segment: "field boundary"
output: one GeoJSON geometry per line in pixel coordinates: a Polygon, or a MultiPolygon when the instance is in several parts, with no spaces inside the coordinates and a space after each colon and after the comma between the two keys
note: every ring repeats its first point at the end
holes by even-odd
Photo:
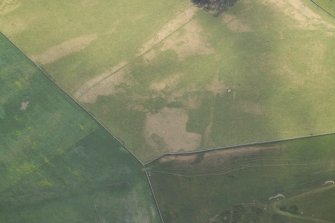
{"type": "Polygon", "coordinates": [[[102,82],[107,79],[131,65],[132,62],[133,61],[135,61],[140,58],[146,54],[156,46],[168,39],[168,38],[181,29],[193,20],[193,18],[192,18],[188,20],[179,27],[174,30],[170,33],[164,38],[160,41],[155,44],[150,48],[138,55],[133,58],[132,61],[129,62],[128,62],[116,70],[112,72],[107,76],[102,79],[88,88],[87,88],[85,92],[81,93],[78,98],[83,96],[84,95],[90,90],[101,83],[102,82]]]}
{"type": "Polygon", "coordinates": [[[4,36],[4,38],[8,40],[10,44],[18,50],[24,57],[28,59],[29,62],[33,64],[36,68],[40,70],[43,75],[53,84],[54,84],[57,89],[59,89],[62,94],[69,100],[73,102],[83,111],[91,118],[102,128],[114,139],[137,161],[144,170],[147,181],[151,193],[158,213],[159,214],[161,223],[165,223],[164,219],[163,218],[152,186],[149,175],[144,167],[145,167],[145,164],[139,159],[138,159],[136,155],[128,149],[123,141],[113,135],[110,130],[106,127],[99,121],[95,118],[95,116],[88,111],[82,106],[64,90],[60,87],[52,77],[44,69],[34,62],[18,47],[5,35],[1,32],[0,31],[0,35],[4,36]]]}
{"type": "Polygon", "coordinates": [[[217,147],[205,149],[196,150],[190,151],[172,152],[168,152],[160,155],[148,161],[144,164],[146,167],[152,163],[158,160],[167,156],[186,155],[198,154],[215,151],[226,150],[230,149],[246,147],[251,146],[261,146],[263,145],[277,143],[290,141],[294,141],[302,139],[306,139],[320,137],[324,136],[335,135],[335,132],[331,132],[329,133],[325,133],[314,135],[303,136],[299,136],[291,138],[282,139],[269,141],[264,141],[247,143],[245,144],[231,145],[224,147],[217,147]]]}
{"type": "Polygon", "coordinates": [[[324,6],[321,6],[316,2],[314,0],[310,0],[311,2],[323,11],[327,14],[331,16],[331,17],[335,19],[335,16],[334,15],[324,8],[322,7],[324,6]]]}
{"type": "Polygon", "coordinates": [[[144,170],[149,186],[151,192],[156,205],[156,208],[160,217],[161,222],[164,223],[165,223],[165,221],[162,215],[162,213],[159,206],[158,201],[158,199],[157,199],[155,194],[154,191],[150,178],[149,173],[148,173],[146,168],[144,168],[144,170]]]}
{"type": "Polygon", "coordinates": [[[128,149],[123,141],[117,137],[114,136],[108,128],[103,125],[100,121],[98,121],[94,115],[88,111],[64,90],[60,87],[54,79],[50,76],[46,70],[45,70],[40,66],[34,62],[18,47],[5,35],[1,32],[0,33],[0,34],[4,36],[10,43],[12,46],[19,50],[19,51],[23,56],[29,60],[31,64],[41,71],[42,74],[51,82],[56,86],[56,88],[60,90],[66,97],[68,99],[76,104],[83,111],[91,118],[101,127],[106,131],[130,154],[140,163],[143,168],[144,164],[144,163],[135,156],[135,154],[128,149]]]}

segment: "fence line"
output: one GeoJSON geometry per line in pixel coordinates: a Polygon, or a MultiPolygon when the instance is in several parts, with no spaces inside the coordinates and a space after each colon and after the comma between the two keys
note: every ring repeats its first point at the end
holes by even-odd
{"type": "Polygon", "coordinates": [[[99,121],[88,111],[82,106],[64,90],[59,86],[56,82],[44,69],[34,62],[18,47],[6,36],[1,32],[0,33],[4,38],[8,40],[11,45],[15,48],[27,59],[51,82],[56,86],[56,88],[60,90],[69,100],[73,102],[91,118],[101,127],[106,131],[132,156],[136,159],[139,164],[143,167],[149,187],[153,197],[155,204],[156,207],[160,217],[161,223],[165,223],[160,210],[150,179],[150,178],[147,172],[144,167],[144,163],[135,156],[135,154],[130,151],[121,140],[116,137],[112,134],[108,128],[107,128],[99,121]]]}
{"type": "Polygon", "coordinates": [[[146,166],[147,166],[156,161],[164,157],[168,156],[183,155],[187,155],[198,154],[202,153],[215,151],[226,150],[230,149],[239,148],[251,146],[262,146],[262,145],[278,143],[282,142],[293,141],[302,139],[315,138],[323,136],[334,135],[335,135],[335,132],[331,132],[329,133],[325,133],[314,135],[303,136],[299,136],[291,138],[282,139],[269,141],[263,141],[247,143],[245,144],[231,145],[224,147],[217,147],[205,149],[195,150],[191,151],[173,152],[168,152],[155,157],[144,164],[146,166]]]}
{"type": "Polygon", "coordinates": [[[153,196],[154,201],[156,206],[156,208],[159,214],[161,222],[164,223],[165,223],[164,219],[162,215],[162,213],[159,207],[158,201],[154,192],[154,190],[151,182],[150,177],[145,167],[144,170],[144,171],[148,181],[151,192],[153,196]]]}
{"type": "Polygon", "coordinates": [[[57,84],[53,77],[50,76],[46,70],[45,70],[40,66],[36,63],[31,60],[22,50],[18,47],[6,36],[1,32],[0,33],[0,34],[6,38],[10,43],[10,44],[18,50],[25,58],[29,60],[31,64],[37,68],[43,75],[45,77],[51,82],[52,82],[57,89],[61,91],[61,93],[65,95],[67,99],[68,99],[73,102],[84,112],[91,118],[101,127],[106,131],[129,153],[142,165],[140,166],[144,166],[143,162],[137,158],[138,157],[126,147],[124,142],[120,139],[112,134],[110,130],[106,127],[99,121],[96,118],[93,114],[88,111],[78,102],[57,84]]]}
{"type": "Polygon", "coordinates": [[[312,3],[318,7],[323,11],[329,15],[333,18],[335,19],[335,16],[327,10],[324,8],[322,7],[324,6],[321,6],[316,2],[314,0],[310,0],[312,3]]]}

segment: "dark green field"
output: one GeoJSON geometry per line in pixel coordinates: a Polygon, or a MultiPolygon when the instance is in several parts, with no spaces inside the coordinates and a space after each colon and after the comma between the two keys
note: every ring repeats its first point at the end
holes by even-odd
{"type": "Polygon", "coordinates": [[[106,131],[90,118],[91,117],[54,85],[51,81],[2,35],[0,35],[0,159],[0,223],[22,223],[111,222],[127,222],[131,223],[142,222],[159,222],[152,196],[142,167],[138,161],[133,157],[106,131]]]}
{"type": "MultiPolygon", "coordinates": [[[[335,151],[332,146],[335,142],[335,135],[285,142],[276,144],[224,150],[192,155],[166,156],[148,166],[154,188],[166,223],[177,223],[190,222],[194,223],[211,222],[210,218],[215,222],[227,222],[218,220],[219,216],[223,216],[233,210],[237,210],[237,216],[233,222],[264,222],[283,223],[300,221],[305,222],[315,222],[310,218],[302,219],[281,213],[273,207],[274,203],[269,201],[270,197],[281,193],[288,198],[305,192],[312,191],[323,185],[325,181],[331,180],[335,173],[334,165],[335,157],[335,151]]],[[[314,199],[316,203],[308,206],[309,210],[319,211],[319,207],[328,203],[321,204],[322,199],[314,199]]],[[[333,206],[329,202],[328,210],[333,206]]],[[[321,213],[320,218],[324,217],[321,213]]]]}

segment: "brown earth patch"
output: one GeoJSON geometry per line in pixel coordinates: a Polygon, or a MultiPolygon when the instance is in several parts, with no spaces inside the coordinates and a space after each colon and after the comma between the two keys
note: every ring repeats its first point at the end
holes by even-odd
{"type": "Polygon", "coordinates": [[[96,38],[97,40],[97,35],[95,34],[88,34],[90,35],[86,35],[74,38],[61,43],[55,46],[53,46],[49,48],[45,51],[41,53],[36,55],[32,55],[31,58],[35,61],[41,64],[49,64],[74,53],[82,50],[89,46],[96,38]]]}
{"type": "Polygon", "coordinates": [[[186,125],[188,120],[188,116],[186,110],[182,109],[172,108],[164,108],[157,113],[152,114],[147,114],[144,131],[144,136],[148,144],[154,148],[167,151],[192,150],[198,148],[200,144],[201,140],[201,135],[195,133],[191,133],[186,131],[186,125]]]}
{"type": "Polygon", "coordinates": [[[162,43],[162,46],[160,50],[164,51],[168,50],[172,50],[176,52],[178,56],[181,60],[193,55],[206,55],[211,54],[215,52],[208,42],[204,36],[203,30],[201,26],[195,21],[191,21],[182,28],[179,32],[172,35],[162,43]]]}
{"type": "Polygon", "coordinates": [[[185,10],[185,11],[181,13],[171,20],[160,29],[153,37],[143,44],[143,46],[139,49],[138,54],[138,55],[142,55],[150,50],[151,48],[159,43],[170,35],[190,21],[196,13],[198,9],[198,8],[194,6],[189,6],[191,7],[185,10]]]}

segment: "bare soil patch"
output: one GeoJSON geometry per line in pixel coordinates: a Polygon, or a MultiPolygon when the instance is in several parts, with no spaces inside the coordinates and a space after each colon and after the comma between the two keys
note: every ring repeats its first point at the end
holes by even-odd
{"type": "Polygon", "coordinates": [[[142,55],[151,49],[151,48],[159,43],[177,30],[189,22],[197,12],[198,8],[194,6],[189,6],[191,7],[187,9],[183,12],[178,15],[173,19],[171,20],[160,29],[153,37],[143,44],[143,46],[139,49],[138,54],[138,55],[142,55]]]}
{"type": "Polygon", "coordinates": [[[182,28],[179,32],[175,33],[163,42],[161,49],[162,51],[171,50],[175,51],[180,59],[182,60],[190,56],[195,55],[206,55],[211,54],[215,52],[214,48],[211,47],[204,35],[203,30],[201,26],[197,21],[191,21],[182,28]]]}
{"type": "Polygon", "coordinates": [[[186,125],[188,120],[188,116],[186,110],[182,109],[172,108],[164,108],[157,113],[151,114],[147,114],[144,131],[144,135],[146,140],[149,145],[156,149],[168,151],[191,150],[198,148],[201,142],[201,135],[195,133],[187,132],[186,129],[186,125]]]}
{"type": "Polygon", "coordinates": [[[78,100],[85,103],[95,103],[98,96],[107,96],[112,95],[120,91],[119,85],[124,84],[131,84],[131,78],[123,67],[128,63],[126,62],[122,62],[107,71],[86,82],[74,93],[74,97],[78,100]]]}
{"type": "Polygon", "coordinates": [[[20,105],[20,110],[24,111],[25,110],[28,108],[30,102],[28,101],[22,101],[20,105]]]}
{"type": "Polygon", "coordinates": [[[31,58],[35,61],[41,64],[49,64],[69,55],[73,53],[78,52],[84,49],[90,45],[97,37],[97,35],[95,34],[88,34],[90,35],[86,35],[74,38],[61,43],[55,46],[50,47],[50,48],[43,52],[37,55],[32,55],[31,58]]]}

